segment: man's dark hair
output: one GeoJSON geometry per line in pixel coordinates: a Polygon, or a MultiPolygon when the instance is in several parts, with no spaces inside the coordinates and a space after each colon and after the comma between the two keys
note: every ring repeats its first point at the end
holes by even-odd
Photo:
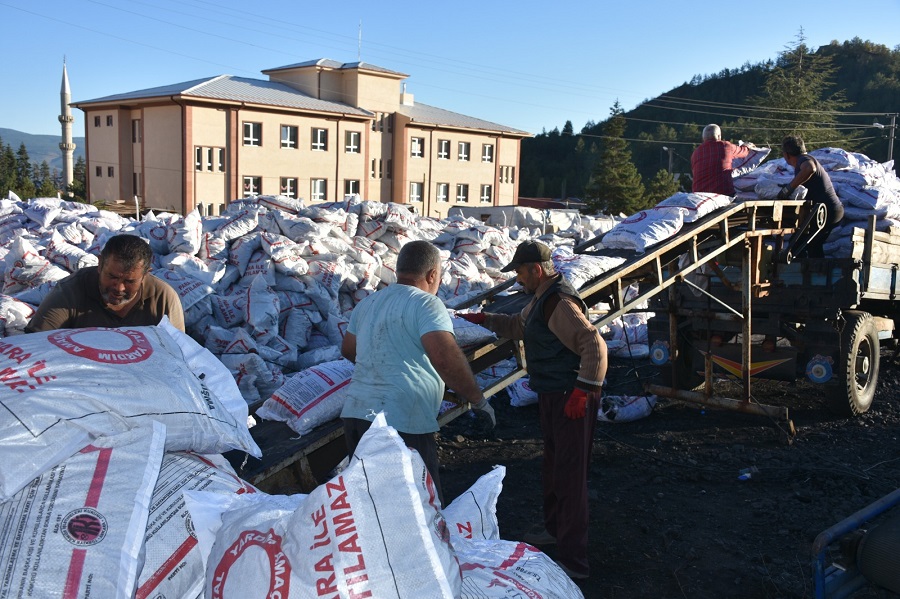
{"type": "Polygon", "coordinates": [[[143,266],[144,273],[149,271],[153,258],[153,254],[148,242],[138,236],[126,234],[112,236],[105,244],[101,252],[99,261],[101,265],[108,256],[120,261],[125,271],[129,271],[139,266],[143,266]]]}
{"type": "Polygon", "coordinates": [[[431,269],[438,268],[440,271],[441,263],[440,252],[432,243],[422,240],[418,240],[407,243],[402,247],[398,256],[396,269],[397,273],[401,273],[420,277],[424,277],[431,269]]]}
{"type": "Polygon", "coordinates": [[[801,137],[797,136],[786,136],[782,143],[782,151],[789,156],[798,156],[806,153],[806,147],[801,137]]]}

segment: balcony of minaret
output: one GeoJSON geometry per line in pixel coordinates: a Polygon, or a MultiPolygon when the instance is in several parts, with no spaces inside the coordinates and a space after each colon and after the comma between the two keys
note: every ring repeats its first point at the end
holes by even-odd
{"type": "Polygon", "coordinates": [[[73,115],[60,115],[59,117],[58,115],[58,120],[62,123],[71,123],[75,120],[73,115]]]}
{"type": "Polygon", "coordinates": [[[76,147],[76,144],[72,143],[68,143],[62,142],[59,144],[59,148],[64,151],[74,151],[76,147]]]}

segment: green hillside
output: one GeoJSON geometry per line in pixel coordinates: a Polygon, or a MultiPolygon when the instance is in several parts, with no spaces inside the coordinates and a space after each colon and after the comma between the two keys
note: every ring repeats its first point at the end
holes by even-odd
{"type": "MultiPolygon", "coordinates": [[[[10,146],[15,153],[24,142],[31,162],[39,165],[46,160],[51,170],[62,171],[62,155],[59,145],[62,135],[34,135],[7,128],[0,128],[0,139],[4,146],[10,146]]],[[[74,156],[74,161],[84,156],[85,141],[83,137],[73,137],[73,141],[76,145],[74,156]]]]}
{"type": "MultiPolygon", "coordinates": [[[[688,82],[646,102],[625,114],[626,124],[624,135],[636,166],[645,182],[661,169],[668,169],[671,160],[672,172],[690,174],[690,154],[700,140],[700,131],[708,122],[722,125],[724,139],[750,141],[760,145],[780,144],[779,128],[796,130],[806,137],[805,129],[825,118],[835,120],[831,129],[841,133],[833,139],[816,138],[809,149],[831,145],[865,153],[876,160],[887,161],[890,115],[900,113],[900,46],[892,49],[855,38],[843,43],[835,42],[810,51],[813,59],[827,61],[832,69],[827,90],[828,98],[843,96],[846,106],[822,116],[811,111],[769,111],[761,102],[767,79],[772,71],[782,64],[779,50],[773,50],[774,59],[757,65],[746,64],[711,75],[696,75],[688,82]],[[876,120],[887,127],[882,128],[872,125],[876,120]]],[[[527,197],[583,197],[591,172],[604,142],[602,122],[589,122],[578,132],[569,121],[563,127],[522,141],[520,195],[527,197]]],[[[607,118],[609,107],[597,106],[600,118],[607,118]]],[[[829,106],[826,98],[820,105],[829,106]]]]}

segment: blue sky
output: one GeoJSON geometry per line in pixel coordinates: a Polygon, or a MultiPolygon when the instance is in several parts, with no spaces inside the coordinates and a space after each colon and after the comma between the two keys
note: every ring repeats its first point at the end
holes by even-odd
{"type": "MultiPolygon", "coordinates": [[[[221,74],[264,79],[261,70],[318,58],[350,62],[359,60],[408,74],[407,89],[420,102],[535,133],[560,127],[569,119],[578,131],[588,120],[603,121],[616,99],[627,109],[700,75],[771,59],[795,40],[802,26],[809,47],[860,37],[893,48],[900,45],[900,0],[871,0],[865,4],[826,0],[799,5],[780,2],[689,2],[566,0],[540,4],[466,0],[305,2],[282,0],[237,1],[233,0],[0,0],[4,60],[0,64],[0,126],[36,134],[59,134],[59,94],[63,57],[67,61],[73,102],[221,74]]],[[[75,109],[75,136],[84,135],[82,112],[75,109]]]]}

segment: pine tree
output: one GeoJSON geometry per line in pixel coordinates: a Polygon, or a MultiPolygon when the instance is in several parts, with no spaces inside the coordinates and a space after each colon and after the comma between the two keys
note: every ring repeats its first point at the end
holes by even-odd
{"type": "Polygon", "coordinates": [[[833,92],[835,73],[831,57],[823,53],[811,53],[805,42],[805,37],[801,29],[794,44],[788,46],[780,54],[767,75],[761,96],[753,98],[753,103],[766,109],[763,115],[764,120],[755,122],[754,127],[764,126],[762,133],[766,143],[778,147],[785,135],[801,135],[809,149],[826,144],[841,147],[848,144],[849,136],[837,127],[837,112],[851,105],[846,99],[843,90],[833,92]]]}
{"type": "Polygon", "coordinates": [[[45,159],[40,166],[34,169],[36,176],[34,180],[34,184],[36,188],[36,194],[40,197],[55,197],[58,192],[57,186],[51,174],[51,170],[47,161],[45,159]]]}
{"type": "Polygon", "coordinates": [[[16,178],[14,191],[23,199],[31,198],[35,196],[35,186],[32,177],[33,168],[29,158],[26,146],[23,141],[16,153],[16,178]]]}
{"type": "Polygon", "coordinates": [[[6,197],[8,192],[15,189],[16,185],[16,159],[12,149],[9,145],[4,144],[0,138],[0,197],[6,197]]]}
{"type": "Polygon", "coordinates": [[[610,118],[604,123],[602,146],[598,159],[593,169],[590,181],[586,189],[586,202],[591,209],[607,214],[615,215],[621,213],[629,215],[645,207],[644,188],[640,175],[632,161],[631,153],[624,138],[626,122],[620,105],[617,100],[610,111],[610,118]]]}
{"type": "Polygon", "coordinates": [[[660,169],[649,182],[646,189],[645,202],[645,206],[653,206],[673,195],[679,191],[679,185],[672,175],[667,169],[660,169]]]}
{"type": "Polygon", "coordinates": [[[71,196],[74,201],[82,202],[86,202],[86,163],[83,156],[79,156],[74,164],[73,173],[73,180],[66,190],[71,196]]]}

